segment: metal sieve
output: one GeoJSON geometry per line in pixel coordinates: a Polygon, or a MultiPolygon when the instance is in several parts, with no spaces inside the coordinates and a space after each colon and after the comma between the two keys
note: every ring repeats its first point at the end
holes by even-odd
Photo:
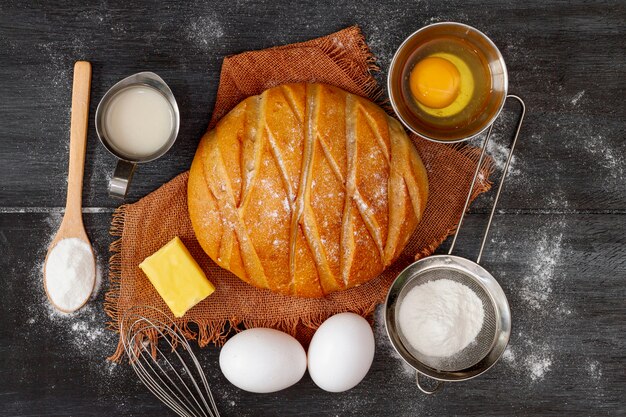
{"type": "Polygon", "coordinates": [[[416,370],[416,382],[419,389],[426,394],[431,394],[440,389],[443,381],[452,382],[468,380],[483,373],[493,366],[501,356],[507,346],[511,329],[510,311],[507,299],[502,289],[494,277],[479,264],[486,242],[495,211],[515,148],[525,113],[525,105],[519,97],[508,95],[520,103],[521,113],[507,159],[483,236],[478,256],[475,262],[452,254],[471,197],[493,128],[493,123],[489,128],[457,228],[447,255],[435,255],[416,261],[401,272],[391,286],[388,293],[385,306],[385,320],[388,337],[398,354],[412,367],[416,370]],[[442,279],[449,279],[467,286],[476,294],[483,304],[484,316],[482,328],[474,341],[460,352],[450,357],[441,358],[424,355],[412,347],[408,342],[397,321],[400,306],[404,298],[411,289],[422,284],[442,279]],[[437,381],[434,387],[429,389],[420,384],[420,374],[437,381]]]}

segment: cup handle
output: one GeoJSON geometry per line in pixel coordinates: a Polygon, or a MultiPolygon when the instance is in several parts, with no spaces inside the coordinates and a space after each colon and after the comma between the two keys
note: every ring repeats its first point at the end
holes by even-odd
{"type": "Polygon", "coordinates": [[[109,197],[124,199],[127,193],[129,185],[136,167],[136,163],[123,160],[118,160],[117,164],[112,177],[109,183],[109,197]]]}

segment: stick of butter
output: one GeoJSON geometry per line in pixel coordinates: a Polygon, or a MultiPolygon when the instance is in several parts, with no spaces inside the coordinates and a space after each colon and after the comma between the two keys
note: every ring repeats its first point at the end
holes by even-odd
{"type": "Polygon", "coordinates": [[[215,287],[206,277],[204,273],[182,242],[177,236],[152,255],[146,258],[139,266],[147,276],[157,291],[171,310],[175,317],[181,317],[191,308],[215,291],[215,287]]]}

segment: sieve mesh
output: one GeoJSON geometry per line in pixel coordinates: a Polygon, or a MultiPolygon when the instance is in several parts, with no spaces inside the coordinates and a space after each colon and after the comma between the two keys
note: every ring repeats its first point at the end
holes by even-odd
{"type": "Polygon", "coordinates": [[[456,269],[443,267],[427,269],[413,276],[403,289],[399,295],[395,313],[396,321],[399,316],[399,309],[405,296],[415,287],[429,282],[444,279],[455,281],[468,287],[476,294],[483,304],[484,318],[482,327],[475,340],[459,353],[449,357],[435,357],[422,354],[411,346],[398,323],[396,325],[399,337],[405,348],[421,363],[438,371],[460,371],[471,367],[486,357],[495,342],[498,329],[497,324],[498,320],[492,299],[477,279],[470,275],[456,269]]]}

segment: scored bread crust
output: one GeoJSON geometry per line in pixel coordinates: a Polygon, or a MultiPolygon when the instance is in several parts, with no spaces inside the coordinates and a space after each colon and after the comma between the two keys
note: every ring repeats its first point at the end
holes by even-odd
{"type": "Polygon", "coordinates": [[[188,207],[193,229],[202,248],[220,266],[252,285],[288,295],[317,297],[365,283],[378,275],[399,256],[423,214],[428,196],[428,183],[426,171],[416,150],[400,124],[371,101],[328,85],[299,83],[277,86],[242,101],[202,138],[191,166],[188,187],[188,207]]]}

